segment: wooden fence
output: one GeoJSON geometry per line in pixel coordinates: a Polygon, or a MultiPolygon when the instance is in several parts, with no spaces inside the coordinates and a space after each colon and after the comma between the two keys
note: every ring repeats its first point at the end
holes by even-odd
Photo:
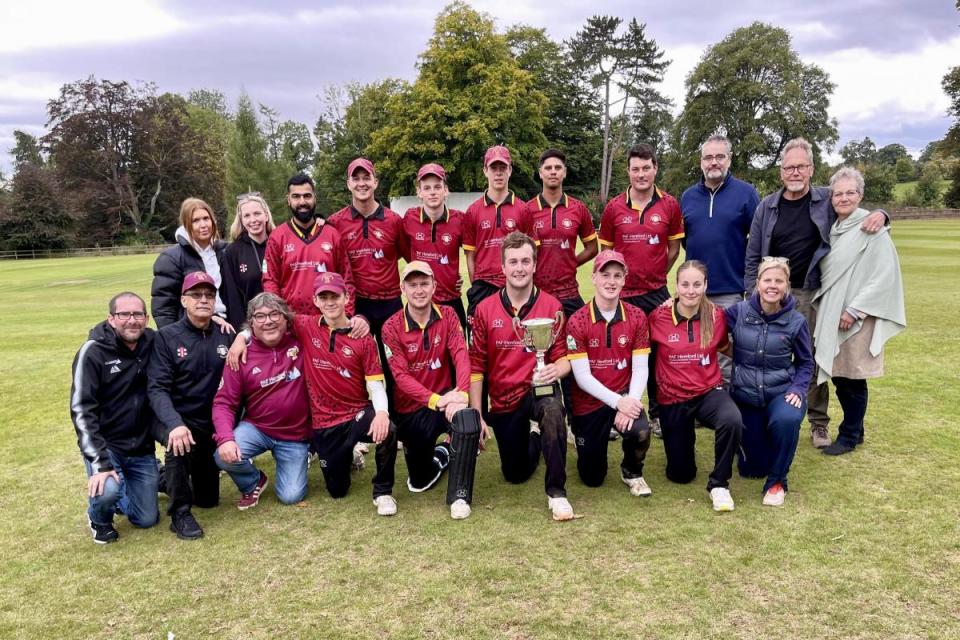
{"type": "Polygon", "coordinates": [[[141,245],[83,248],[60,250],[39,249],[33,250],[0,251],[0,259],[7,260],[16,260],[94,256],[116,256],[159,253],[171,245],[165,244],[161,245],[141,245]]]}

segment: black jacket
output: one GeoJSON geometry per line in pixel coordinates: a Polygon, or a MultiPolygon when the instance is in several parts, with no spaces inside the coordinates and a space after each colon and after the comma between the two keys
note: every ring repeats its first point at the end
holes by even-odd
{"type": "MultiPolygon", "coordinates": [[[[153,266],[153,280],[151,288],[151,312],[157,327],[162,328],[179,320],[183,315],[183,309],[180,300],[182,283],[187,274],[196,271],[205,271],[203,260],[187,239],[178,234],[176,238],[177,243],[163,251],[157,258],[153,266]]],[[[213,245],[222,270],[224,262],[224,253],[225,243],[218,240],[213,245]]]]}
{"type": "Polygon", "coordinates": [[[197,329],[185,316],[178,321],[161,329],[157,333],[148,370],[148,398],[157,418],[154,435],[160,442],[165,443],[171,430],[182,424],[195,431],[213,436],[212,403],[220,382],[227,352],[235,337],[233,334],[224,334],[216,324],[211,323],[206,330],[197,329]]]}
{"type": "Polygon", "coordinates": [[[222,263],[222,275],[221,298],[227,309],[227,319],[238,332],[246,320],[247,312],[247,305],[251,299],[263,291],[262,276],[262,265],[266,248],[266,240],[262,243],[257,243],[244,231],[238,239],[226,246],[222,263]]]}
{"type": "Polygon", "coordinates": [[[76,354],[72,365],[73,375],[70,399],[71,416],[78,438],[78,444],[84,457],[92,466],[95,473],[112,470],[113,466],[107,453],[108,449],[125,456],[147,455],[155,450],[150,428],[154,415],[147,399],[147,367],[153,348],[155,332],[147,328],[133,351],[118,336],[106,320],[91,329],[88,339],[76,354]]]}

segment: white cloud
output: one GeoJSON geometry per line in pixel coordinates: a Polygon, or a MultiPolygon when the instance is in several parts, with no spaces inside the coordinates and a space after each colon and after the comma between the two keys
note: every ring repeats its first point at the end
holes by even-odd
{"type": "Polygon", "coordinates": [[[0,7],[0,54],[92,44],[103,44],[141,41],[166,35],[184,28],[184,23],[159,7],[157,2],[148,0],[88,0],[84,2],[73,0],[48,0],[43,2],[17,1],[4,2],[0,7]]]}

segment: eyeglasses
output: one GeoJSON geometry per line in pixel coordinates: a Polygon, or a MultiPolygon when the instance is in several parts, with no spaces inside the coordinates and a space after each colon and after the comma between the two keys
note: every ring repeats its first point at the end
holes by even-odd
{"type": "Polygon", "coordinates": [[[813,165],[809,164],[797,164],[799,165],[781,166],[781,172],[786,175],[790,175],[794,173],[802,173],[808,169],[813,165]]]}
{"type": "Polygon", "coordinates": [[[249,192],[241,194],[236,197],[237,201],[241,201],[253,198],[262,198],[261,192],[252,191],[254,192],[249,192]]]}
{"type": "Polygon", "coordinates": [[[191,298],[195,300],[199,300],[203,299],[214,300],[216,297],[216,292],[204,291],[188,291],[184,295],[191,298]]]}
{"type": "Polygon", "coordinates": [[[789,264],[789,259],[785,257],[771,256],[765,256],[761,258],[761,263],[789,264]]]}
{"type": "Polygon", "coordinates": [[[260,312],[253,314],[252,319],[256,324],[263,324],[268,321],[273,322],[278,322],[284,315],[278,311],[272,311],[268,313],[260,312]]]}
{"type": "Polygon", "coordinates": [[[727,159],[728,156],[725,154],[718,154],[714,155],[708,155],[701,158],[703,162],[711,163],[715,161],[722,162],[727,159]]]}
{"type": "Polygon", "coordinates": [[[144,319],[147,317],[147,313],[138,311],[132,312],[117,312],[110,314],[114,317],[122,321],[126,321],[130,319],[138,320],[139,321],[144,319]]]}

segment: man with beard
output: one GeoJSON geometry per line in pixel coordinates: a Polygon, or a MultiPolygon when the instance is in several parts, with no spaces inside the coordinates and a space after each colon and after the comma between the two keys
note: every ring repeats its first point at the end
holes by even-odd
{"type": "MultiPolygon", "coordinates": [[[[317,273],[330,272],[340,273],[346,281],[349,298],[348,313],[353,314],[353,279],[347,252],[343,249],[340,232],[316,217],[314,183],[310,177],[302,173],[289,178],[287,188],[287,202],[293,217],[285,224],[279,226],[270,234],[265,252],[263,276],[264,291],[276,294],[283,298],[296,313],[315,313],[313,298],[313,286],[317,273]]],[[[368,324],[362,316],[352,316],[350,325],[357,333],[357,337],[366,333],[368,324]]]]}
{"type": "Polygon", "coordinates": [[[95,544],[106,544],[116,541],[119,535],[113,525],[115,511],[119,505],[132,525],[141,529],[155,525],[159,517],[157,496],[159,473],[154,452],[154,441],[150,431],[153,413],[147,400],[147,364],[153,347],[154,331],[146,327],[149,318],[142,298],[131,292],[122,292],[109,301],[107,319],[91,329],[88,339],[77,353],[73,363],[73,379],[70,398],[71,414],[88,477],[88,522],[95,544]]]}

